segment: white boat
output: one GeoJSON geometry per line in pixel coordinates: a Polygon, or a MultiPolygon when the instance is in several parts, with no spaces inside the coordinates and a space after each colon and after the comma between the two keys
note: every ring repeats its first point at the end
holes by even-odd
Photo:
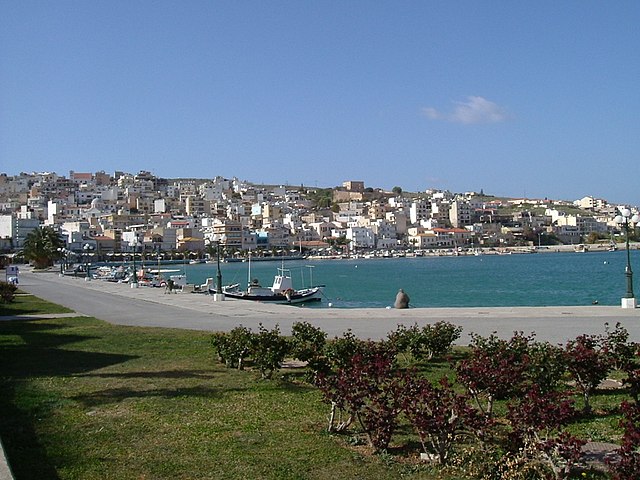
{"type": "Polygon", "coordinates": [[[294,289],[291,277],[290,270],[282,268],[278,268],[278,273],[275,275],[272,287],[262,287],[257,279],[253,279],[249,284],[246,290],[240,290],[239,284],[223,287],[223,292],[225,296],[233,299],[254,301],[283,304],[297,304],[315,301],[320,301],[323,293],[323,286],[317,286],[298,290],[294,289]]]}

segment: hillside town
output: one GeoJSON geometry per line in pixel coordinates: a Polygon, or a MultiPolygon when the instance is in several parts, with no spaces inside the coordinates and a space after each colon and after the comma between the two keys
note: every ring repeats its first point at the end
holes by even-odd
{"type": "Polygon", "coordinates": [[[0,174],[0,251],[8,255],[19,253],[27,234],[40,227],[54,227],[66,246],[66,252],[88,252],[101,258],[132,252],[169,256],[181,255],[201,259],[209,258],[219,246],[226,257],[245,255],[249,251],[256,256],[305,254],[323,256],[367,255],[392,252],[469,251],[481,248],[497,249],[512,246],[535,249],[543,246],[593,244],[616,245],[623,230],[614,219],[622,207],[638,213],[637,206],[612,205],[605,200],[589,196],[573,201],[496,197],[480,192],[455,193],[439,190],[410,193],[397,186],[390,191],[368,186],[362,181],[345,181],[342,186],[331,188],[259,185],[233,178],[161,178],[150,172],[85,173],[70,171],[68,176],[51,173],[0,174]]]}

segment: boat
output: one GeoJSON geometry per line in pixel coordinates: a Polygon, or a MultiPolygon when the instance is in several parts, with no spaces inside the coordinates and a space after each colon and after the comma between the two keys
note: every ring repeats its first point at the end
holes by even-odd
{"type": "Polygon", "coordinates": [[[174,275],[166,275],[172,273],[181,272],[181,270],[175,269],[150,269],[146,270],[142,270],[138,272],[138,283],[141,285],[155,287],[165,287],[168,279],[172,279],[175,285],[181,287],[186,285],[186,275],[182,274],[174,275]]]}
{"type": "Polygon", "coordinates": [[[579,253],[585,253],[588,251],[588,247],[585,247],[587,246],[583,244],[579,244],[575,246],[574,247],[574,252],[579,253]]]}
{"type": "MultiPolygon", "coordinates": [[[[323,286],[316,286],[298,290],[294,289],[289,269],[278,268],[271,287],[262,287],[257,279],[251,280],[246,290],[241,290],[239,284],[236,284],[223,287],[223,292],[225,296],[233,299],[254,301],[281,304],[297,304],[311,302],[320,301],[323,293],[323,286]]],[[[212,289],[210,289],[211,294],[216,292],[212,289]]]]}

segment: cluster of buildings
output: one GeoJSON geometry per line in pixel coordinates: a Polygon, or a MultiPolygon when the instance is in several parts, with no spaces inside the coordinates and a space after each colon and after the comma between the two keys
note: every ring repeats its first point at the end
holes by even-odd
{"type": "Polygon", "coordinates": [[[620,232],[614,220],[618,206],[609,205],[605,200],[588,197],[572,202],[523,199],[502,199],[474,192],[459,194],[437,190],[409,194],[396,187],[391,191],[369,188],[362,181],[347,181],[340,187],[329,189],[283,186],[260,186],[233,178],[198,179],[194,178],[165,179],[148,172],[82,173],[71,171],[68,176],[49,173],[0,174],[0,251],[7,253],[19,251],[28,233],[41,226],[51,226],[57,230],[70,251],[80,252],[87,247],[101,255],[130,252],[195,253],[202,256],[220,244],[227,253],[250,251],[287,253],[305,251],[350,253],[363,250],[422,249],[539,244],[543,242],[582,243],[590,234],[603,239],[620,232]]]}

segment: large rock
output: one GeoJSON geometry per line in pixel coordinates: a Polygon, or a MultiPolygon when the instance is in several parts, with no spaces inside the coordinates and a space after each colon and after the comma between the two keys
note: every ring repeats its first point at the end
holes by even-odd
{"type": "Polygon", "coordinates": [[[395,301],[394,306],[396,309],[401,309],[408,308],[409,306],[409,300],[410,302],[409,296],[402,290],[404,289],[400,289],[397,294],[396,297],[395,301]]]}

